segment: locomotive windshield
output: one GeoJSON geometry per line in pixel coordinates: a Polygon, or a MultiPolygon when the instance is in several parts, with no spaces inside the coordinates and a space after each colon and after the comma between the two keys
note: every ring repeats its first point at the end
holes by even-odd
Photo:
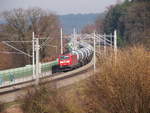
{"type": "Polygon", "coordinates": [[[60,60],[64,60],[69,59],[69,56],[60,56],[60,60]]]}

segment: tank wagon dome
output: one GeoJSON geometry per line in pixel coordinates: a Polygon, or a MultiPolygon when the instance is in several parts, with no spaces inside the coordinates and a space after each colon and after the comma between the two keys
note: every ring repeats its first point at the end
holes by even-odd
{"type": "Polygon", "coordinates": [[[78,50],[74,50],[70,53],[77,55],[77,59],[80,61],[82,60],[85,61],[83,60],[90,58],[88,57],[92,56],[93,52],[93,47],[89,44],[82,42],[80,42],[79,46],[82,47],[78,50]]]}
{"type": "Polygon", "coordinates": [[[74,43],[70,42],[67,44],[67,49],[70,51],[74,50],[73,49],[73,44],[74,43]]]}

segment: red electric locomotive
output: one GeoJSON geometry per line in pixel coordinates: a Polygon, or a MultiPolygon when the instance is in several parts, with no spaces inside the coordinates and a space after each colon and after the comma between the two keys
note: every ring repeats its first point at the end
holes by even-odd
{"type": "Polygon", "coordinates": [[[60,67],[60,68],[64,70],[65,68],[65,70],[69,70],[73,68],[78,65],[78,62],[77,55],[71,54],[66,54],[64,55],[60,55],[58,58],[58,63],[60,67]]]}
{"type": "Polygon", "coordinates": [[[84,43],[80,44],[80,47],[81,45],[80,49],[76,50],[72,50],[69,54],[63,54],[58,57],[58,65],[52,66],[52,73],[53,73],[71,70],[84,65],[91,61],[93,54],[93,49],[91,45],[84,43]]]}
{"type": "Polygon", "coordinates": [[[79,63],[77,57],[77,55],[71,54],[72,53],[68,54],[60,55],[58,58],[58,65],[52,67],[52,73],[60,72],[64,71],[63,72],[71,70],[76,68],[77,66],[78,68],[79,63]]]}

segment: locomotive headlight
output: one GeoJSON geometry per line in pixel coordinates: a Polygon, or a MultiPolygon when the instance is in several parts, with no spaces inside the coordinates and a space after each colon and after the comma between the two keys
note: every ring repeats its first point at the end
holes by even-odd
{"type": "Polygon", "coordinates": [[[60,63],[70,63],[70,61],[68,60],[66,61],[60,61],[60,63]]]}
{"type": "Polygon", "coordinates": [[[68,61],[65,61],[65,63],[70,63],[69,59],[68,61]]]}
{"type": "Polygon", "coordinates": [[[60,61],[60,63],[65,63],[62,61],[60,61]]]}

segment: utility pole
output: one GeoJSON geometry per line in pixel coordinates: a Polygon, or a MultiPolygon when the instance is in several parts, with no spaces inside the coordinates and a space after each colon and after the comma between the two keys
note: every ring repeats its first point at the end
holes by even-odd
{"type": "Polygon", "coordinates": [[[94,38],[93,36],[94,40],[93,38],[94,44],[94,73],[96,70],[96,45],[95,41],[96,35],[94,31],[94,38]]]}
{"type": "Polygon", "coordinates": [[[115,61],[116,63],[117,55],[117,31],[115,29],[114,34],[114,49],[115,57],[115,61]]]}
{"type": "Polygon", "coordinates": [[[106,34],[104,34],[104,53],[106,56],[106,34]]]}
{"type": "Polygon", "coordinates": [[[77,44],[76,46],[77,42],[76,31],[75,27],[73,30],[73,37],[74,39],[73,40],[74,42],[73,43],[75,51],[77,48],[77,44]]]}
{"type": "Polygon", "coordinates": [[[73,30],[74,39],[75,38],[76,32],[75,27],[73,30]]]}
{"type": "Polygon", "coordinates": [[[115,29],[114,34],[114,51],[117,52],[117,31],[115,29]]]}
{"type": "Polygon", "coordinates": [[[37,38],[35,39],[36,43],[35,41],[36,46],[35,44],[36,59],[36,85],[40,84],[39,83],[39,71],[40,73],[39,68],[40,70],[39,65],[39,52],[40,48],[39,43],[39,39],[37,38]]]}
{"type": "Polygon", "coordinates": [[[73,32],[73,36],[75,42],[76,35],[76,31],[74,27],[73,32]]]}
{"type": "Polygon", "coordinates": [[[110,37],[110,43],[112,49],[113,46],[113,36],[111,32],[110,37]]]}
{"type": "Polygon", "coordinates": [[[61,54],[63,54],[63,40],[62,31],[63,33],[62,29],[62,27],[60,31],[61,35],[61,54]]]}
{"type": "Polygon", "coordinates": [[[100,53],[101,51],[101,38],[99,36],[99,54],[102,54],[100,53]]]}
{"type": "Polygon", "coordinates": [[[32,34],[32,62],[33,74],[33,80],[35,77],[35,40],[34,31],[32,34]]]}

